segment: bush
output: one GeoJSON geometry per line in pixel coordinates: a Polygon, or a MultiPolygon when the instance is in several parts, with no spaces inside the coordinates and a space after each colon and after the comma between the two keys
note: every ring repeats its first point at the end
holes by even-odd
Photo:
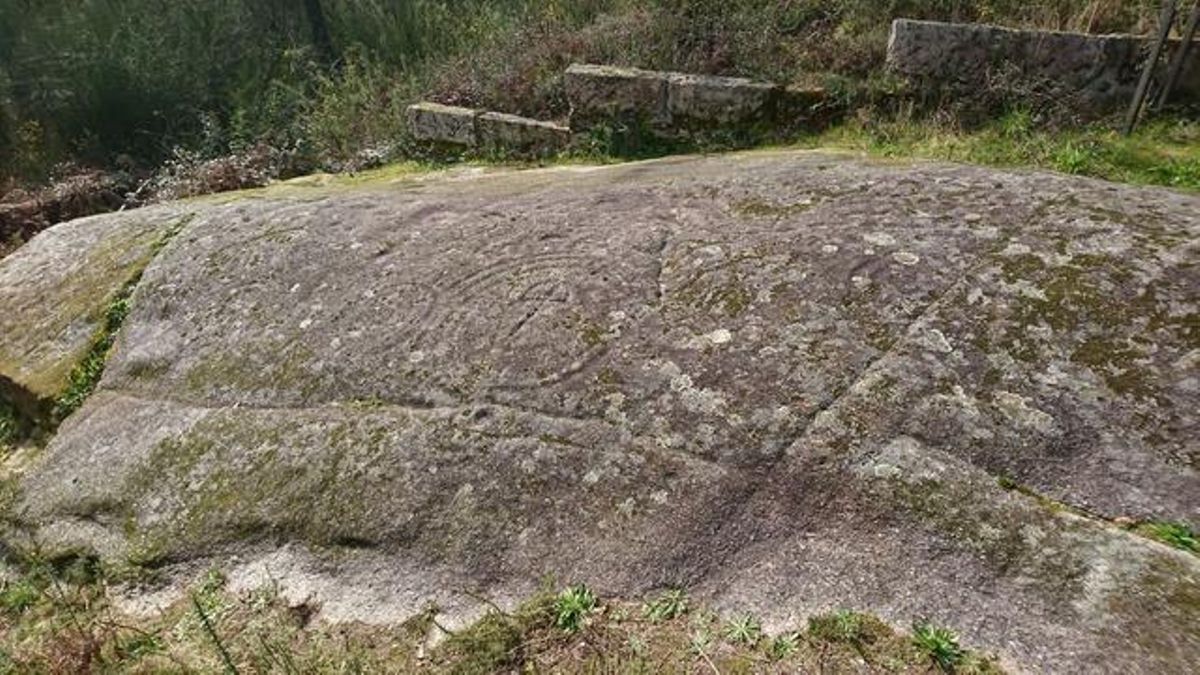
{"type": "Polygon", "coordinates": [[[548,118],[564,116],[569,110],[562,89],[562,69],[573,60],[753,77],[791,83],[834,72],[854,80],[871,79],[881,72],[890,20],[901,16],[1105,31],[1144,29],[1156,13],[1156,0],[645,0],[396,0],[326,0],[323,4],[335,54],[315,43],[304,3],[275,0],[213,0],[181,2],[154,0],[0,0],[0,175],[44,182],[51,167],[65,160],[106,168],[125,155],[144,171],[183,155],[200,162],[262,146],[302,159],[301,164],[337,169],[353,168],[361,156],[387,154],[387,145],[404,141],[400,111],[407,102],[424,97],[548,118]]]}

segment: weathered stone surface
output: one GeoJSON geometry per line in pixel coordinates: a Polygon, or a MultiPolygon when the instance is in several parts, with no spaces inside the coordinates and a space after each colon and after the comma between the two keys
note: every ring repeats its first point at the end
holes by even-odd
{"type": "MultiPolygon", "coordinates": [[[[13,516],[49,551],[83,546],[112,559],[221,565],[314,593],[310,601],[359,619],[401,618],[465,589],[505,597],[549,574],[626,596],[677,583],[730,611],[753,611],[772,628],[836,606],[871,610],[900,625],[925,615],[1028,670],[1184,672],[1200,657],[1200,559],[1114,526],[1113,517],[1200,521],[1200,347],[1196,333],[1200,197],[1068,177],[933,164],[874,163],[814,152],[759,152],[622,165],[443,176],[389,185],[209,204],[147,270],[97,393],[72,417],[23,480],[13,516]],[[1030,492],[1002,489],[1000,475],[1030,492]]],[[[35,283],[44,246],[0,263],[5,285],[35,283]]],[[[0,316],[41,311],[5,298],[0,316]]]]}
{"type": "Polygon", "coordinates": [[[408,126],[414,138],[421,140],[471,146],[477,145],[476,118],[480,113],[471,109],[428,102],[422,102],[408,106],[406,110],[408,126]]]}
{"type": "Polygon", "coordinates": [[[71,221],[42,233],[4,260],[0,270],[0,395],[28,412],[64,391],[70,371],[88,349],[110,300],[130,278],[139,273],[149,260],[160,237],[187,214],[180,207],[172,206],[141,210],[131,214],[104,215],[71,221]]]}
{"type": "Polygon", "coordinates": [[[632,68],[584,64],[572,64],[565,73],[565,89],[572,108],[570,124],[575,131],[586,130],[600,124],[614,121],[661,126],[670,124],[667,97],[667,79],[663,73],[632,68]]]}
{"type": "Polygon", "coordinates": [[[563,149],[569,144],[571,132],[568,128],[551,122],[535,120],[510,114],[494,112],[486,112],[477,117],[477,135],[479,146],[515,150],[520,152],[549,153],[563,149]]]}
{"type": "Polygon", "coordinates": [[[742,124],[763,121],[773,117],[780,89],[777,85],[738,78],[672,73],[667,76],[667,108],[673,124],[742,124]]]}
{"type": "Polygon", "coordinates": [[[785,88],[778,85],[740,78],[653,71],[607,66],[574,64],[566,72],[566,90],[572,105],[571,126],[576,132],[607,123],[627,124],[657,132],[684,132],[698,128],[727,127],[736,129],[766,121],[789,121],[810,112],[817,90],[793,90],[785,97],[785,88]],[[809,109],[802,109],[807,102],[809,109]]]}
{"type": "MultiPolygon", "coordinates": [[[[1093,35],[1065,32],[1016,30],[981,24],[957,24],[899,19],[893,23],[888,50],[888,63],[899,73],[933,84],[979,87],[995,76],[1011,77],[1009,70],[1026,79],[1052,82],[1078,103],[1103,108],[1127,105],[1137,84],[1147,38],[1133,35],[1093,35]]],[[[1192,48],[1174,99],[1200,100],[1200,49],[1192,48]]]]}

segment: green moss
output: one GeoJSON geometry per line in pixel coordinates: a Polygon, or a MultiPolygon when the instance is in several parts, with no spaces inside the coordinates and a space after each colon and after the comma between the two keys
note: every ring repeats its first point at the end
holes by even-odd
{"type": "Polygon", "coordinates": [[[1014,283],[1023,279],[1030,279],[1035,278],[1045,270],[1045,265],[1041,258],[1036,255],[1030,254],[1003,256],[1001,260],[1001,269],[1005,282],[1014,283]]]}
{"type": "Polygon", "coordinates": [[[589,347],[595,347],[604,343],[607,334],[602,327],[590,322],[585,322],[580,330],[580,338],[585,345],[589,347]]]}
{"type": "Polygon", "coordinates": [[[1162,542],[1179,549],[1200,555],[1200,538],[1189,524],[1181,522],[1151,522],[1139,525],[1135,528],[1136,532],[1162,542]]]}
{"type": "Polygon", "coordinates": [[[1145,370],[1138,366],[1137,360],[1142,354],[1127,343],[1100,336],[1095,336],[1088,339],[1071,354],[1071,361],[1087,366],[1102,376],[1110,390],[1120,395],[1127,395],[1142,398],[1152,398],[1156,391],[1145,370]]]}
{"type": "Polygon", "coordinates": [[[129,313],[129,299],[142,275],[140,271],[123,286],[105,309],[103,321],[83,359],[77,363],[68,376],[67,388],[55,400],[52,411],[52,416],[56,423],[64,419],[81,406],[86,398],[94,391],[103,373],[108,355],[116,339],[117,333],[129,313]]]}
{"type": "Polygon", "coordinates": [[[752,297],[748,289],[739,280],[729,284],[720,290],[715,297],[717,301],[727,315],[731,317],[737,317],[749,307],[752,301],[752,297]]]}
{"type": "Polygon", "coordinates": [[[157,254],[195,217],[190,213],[165,230],[149,248],[148,256],[135,267],[134,271],[104,308],[99,326],[88,349],[80,361],[76,363],[69,373],[65,390],[55,398],[51,412],[51,426],[55,426],[80,407],[96,388],[103,374],[108,355],[130,310],[130,299],[139,284],[145,269],[157,254]]]}
{"type": "Polygon", "coordinates": [[[314,362],[314,352],[299,340],[271,339],[257,342],[246,342],[238,352],[221,351],[191,367],[185,376],[185,384],[192,393],[202,395],[224,388],[233,387],[245,391],[292,391],[306,397],[314,393],[318,383],[308,367],[314,362]]]}

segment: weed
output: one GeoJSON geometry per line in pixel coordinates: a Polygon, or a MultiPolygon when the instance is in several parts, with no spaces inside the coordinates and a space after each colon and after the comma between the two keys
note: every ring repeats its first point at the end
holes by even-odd
{"type": "Polygon", "coordinates": [[[644,605],[643,614],[652,621],[667,621],[684,614],[688,611],[688,599],[686,593],[680,589],[669,589],[660,594],[658,598],[644,605]]]}
{"type": "Polygon", "coordinates": [[[501,672],[516,662],[524,635],[521,625],[511,617],[496,611],[491,611],[467,630],[456,632],[447,641],[443,650],[456,663],[455,672],[466,673],[480,673],[501,672]]]}
{"type": "Polygon", "coordinates": [[[810,618],[808,631],[812,637],[829,642],[838,642],[854,644],[859,644],[865,641],[867,636],[865,621],[863,615],[849,610],[839,610],[832,613],[817,616],[810,618]]]}
{"type": "Polygon", "coordinates": [[[6,614],[20,614],[36,604],[41,599],[43,591],[31,578],[20,578],[13,581],[5,583],[3,588],[0,592],[0,606],[6,614]]]}
{"type": "Polygon", "coordinates": [[[1144,534],[1176,548],[1194,553],[1200,554],[1200,541],[1197,534],[1187,523],[1179,522],[1154,522],[1141,525],[1138,529],[1144,534]]]}
{"type": "Polygon", "coordinates": [[[593,592],[584,585],[580,584],[563,590],[555,599],[553,609],[555,626],[569,633],[577,632],[585,625],[587,618],[597,607],[597,599],[593,592]]]}
{"type": "Polygon", "coordinates": [[[725,626],[724,635],[726,639],[732,643],[753,646],[758,643],[762,636],[761,624],[756,618],[749,614],[744,614],[730,620],[725,626]]]}
{"type": "Polygon", "coordinates": [[[129,637],[119,640],[116,649],[121,658],[132,661],[138,660],[147,656],[164,652],[166,648],[163,638],[155,633],[137,633],[129,637]]]}
{"type": "Polygon", "coordinates": [[[711,633],[704,629],[696,629],[689,635],[689,647],[692,653],[698,656],[704,656],[711,645],[713,640],[711,633]]]}
{"type": "Polygon", "coordinates": [[[768,649],[768,655],[775,660],[782,660],[787,658],[799,650],[800,642],[800,635],[797,631],[777,636],[771,640],[768,649]]]}
{"type": "Polygon", "coordinates": [[[966,652],[960,647],[957,636],[953,631],[943,627],[937,627],[926,621],[921,621],[913,624],[913,644],[924,654],[943,670],[949,672],[962,662],[966,656],[966,652]]]}

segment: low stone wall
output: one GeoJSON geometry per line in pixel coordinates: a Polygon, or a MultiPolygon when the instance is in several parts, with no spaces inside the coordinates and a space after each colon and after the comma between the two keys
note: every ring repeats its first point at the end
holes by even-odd
{"type": "MultiPolygon", "coordinates": [[[[1093,35],[1063,32],[1018,30],[982,24],[957,24],[899,19],[893,23],[888,50],[888,63],[894,71],[927,86],[980,87],[997,74],[1011,71],[1021,79],[1053,84],[1074,102],[1097,111],[1128,105],[1140,75],[1148,38],[1131,35],[1093,35]]],[[[1191,49],[1183,75],[1172,96],[1172,100],[1200,101],[1200,44],[1191,49]]]]}
{"type": "Polygon", "coordinates": [[[566,148],[572,141],[572,134],[586,131],[615,121],[650,130],[653,136],[668,136],[700,129],[760,130],[811,121],[816,105],[825,99],[823,89],[791,87],[739,78],[653,71],[600,65],[574,64],[566,70],[565,87],[572,108],[570,127],[508,114],[423,102],[407,107],[408,128],[417,140],[474,148],[524,152],[528,154],[547,154],[566,148]]]}
{"type": "Polygon", "coordinates": [[[743,78],[710,76],[575,63],[566,70],[566,92],[572,107],[571,128],[579,132],[613,120],[647,126],[659,130],[743,126],[766,122],[779,123],[782,117],[803,114],[823,98],[822,90],[784,87],[773,83],[757,82],[743,78]]]}
{"type": "Polygon", "coordinates": [[[501,149],[538,154],[551,153],[566,147],[570,141],[570,130],[562,125],[496,112],[489,112],[422,101],[407,108],[407,120],[410,131],[417,140],[483,149],[501,149]]]}

